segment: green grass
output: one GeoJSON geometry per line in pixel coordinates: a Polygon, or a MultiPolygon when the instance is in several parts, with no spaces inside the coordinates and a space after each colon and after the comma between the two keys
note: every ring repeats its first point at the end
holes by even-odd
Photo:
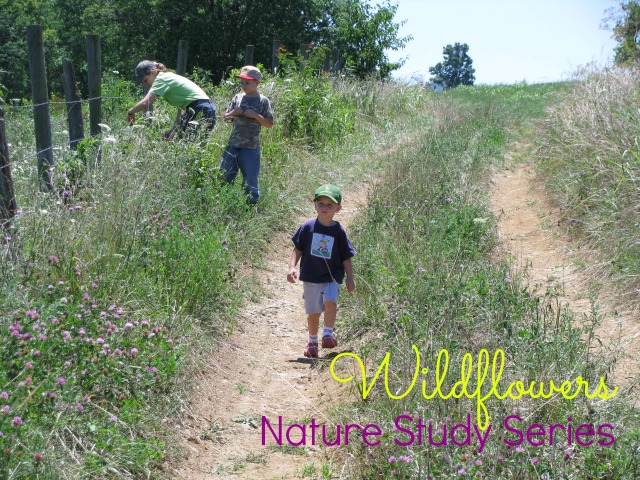
{"type": "Polygon", "coordinates": [[[582,237],[587,244],[603,254],[599,276],[603,283],[615,283],[622,293],[626,293],[629,301],[637,304],[637,290],[640,285],[640,246],[637,240],[640,197],[640,146],[638,142],[640,119],[638,108],[640,93],[636,70],[621,71],[581,72],[563,101],[554,106],[544,135],[537,144],[541,176],[546,179],[546,184],[561,208],[565,226],[582,237]]]}
{"type": "MultiPolygon", "coordinates": [[[[393,155],[370,197],[368,211],[352,229],[354,243],[361,246],[356,263],[363,292],[350,302],[349,337],[375,331],[376,340],[368,341],[357,353],[373,373],[386,352],[392,352],[388,390],[396,395],[407,390],[417,362],[411,345],[416,345],[422,355],[422,366],[434,371],[436,358],[442,349],[450,353],[450,371],[442,391],[448,392],[460,376],[459,369],[466,352],[476,357],[482,348],[491,354],[500,348],[509,358],[501,384],[507,385],[514,380],[560,382],[582,376],[593,384],[608,374],[612,362],[593,354],[586,343],[601,320],[597,315],[578,323],[570,310],[557,310],[553,296],[540,298],[531,294],[509,265],[495,261],[494,250],[496,243],[495,219],[487,206],[487,188],[492,165],[500,164],[511,132],[528,132],[519,123],[531,121],[546,105],[535,106],[528,118],[521,110],[523,98],[539,98],[527,91],[544,88],[547,103],[555,97],[554,87],[496,87],[501,96],[490,95],[491,89],[454,91],[438,100],[428,132],[410,149],[393,155]],[[474,106],[468,101],[471,95],[478,103],[474,106]],[[490,98],[489,104],[478,97],[490,98]]],[[[421,445],[399,446],[394,439],[409,439],[394,430],[394,419],[403,412],[437,428],[465,421],[468,413],[476,424],[476,403],[467,399],[424,399],[420,389],[421,375],[415,388],[401,400],[390,399],[380,378],[367,400],[342,409],[335,422],[375,423],[385,432],[380,446],[371,449],[358,442],[349,448],[362,478],[413,478],[447,478],[478,475],[487,478],[601,478],[635,478],[640,470],[636,451],[639,445],[637,413],[624,400],[634,398],[632,389],[591,409],[583,395],[569,402],[557,395],[547,400],[488,400],[487,405],[494,430],[481,455],[474,441],[470,447],[421,445]],[[566,436],[554,446],[536,447],[524,442],[518,450],[503,443],[501,436],[518,440],[501,426],[504,418],[517,413],[524,417],[524,429],[535,423],[547,426],[554,424],[581,423],[614,425],[616,442],[614,447],[568,445],[566,436]]],[[[433,390],[434,378],[431,372],[427,394],[433,390]]]]}
{"type": "MultiPolygon", "coordinates": [[[[163,419],[175,417],[211,340],[234,330],[237,310],[260,292],[251,271],[262,266],[273,234],[294,229],[300,215],[310,215],[310,192],[328,180],[348,189],[376,179],[367,210],[349,232],[357,246],[358,293],[343,305],[351,321],[340,326],[350,339],[373,330],[382,336],[365,344],[360,354],[375,362],[384,351],[394,351],[394,386],[400,388],[412,361],[410,345],[417,342],[428,359],[447,347],[456,366],[465,352],[502,347],[510,356],[508,378],[535,379],[603,376],[610,364],[587,351],[584,341],[594,327],[575,328],[571,311],[554,312],[551,300],[532,297],[508,265],[494,261],[495,221],[485,205],[489,171],[502,162],[508,141],[530,133],[530,121],[541,119],[546,107],[566,93],[567,85],[524,85],[466,88],[438,95],[422,88],[383,82],[357,82],[315,78],[308,72],[298,72],[295,80],[266,78],[260,89],[273,101],[277,126],[262,133],[261,204],[247,208],[239,186],[222,186],[215,173],[231,127],[220,121],[207,143],[166,142],[160,139],[176,113],[158,101],[153,120],[128,127],[123,112],[135,102],[129,82],[118,76],[106,76],[104,91],[116,98],[105,103],[105,121],[115,142],[104,142],[98,165],[91,148],[75,155],[64,148],[55,151],[57,195],[38,194],[29,110],[10,110],[7,116],[16,191],[21,214],[4,238],[0,265],[0,391],[8,411],[0,416],[0,476],[10,478],[59,478],[63,468],[68,478],[160,478],[159,466],[175,444],[163,419]]],[[[622,478],[638,466],[632,454],[638,443],[638,423],[623,406],[614,402],[598,408],[589,420],[613,422],[620,431],[615,449],[572,449],[569,463],[563,451],[525,452],[540,457],[539,466],[516,462],[523,451],[509,455],[490,445],[482,471],[489,477],[513,475],[525,478],[533,471],[571,471],[575,478],[622,478]],[[498,453],[508,460],[498,465],[498,453]]],[[[410,478],[418,471],[449,477],[463,467],[475,473],[475,457],[463,449],[446,449],[447,459],[430,449],[413,452],[410,463],[390,464],[386,456],[355,448],[355,462],[366,479],[391,473],[410,478]]],[[[389,428],[389,421],[405,410],[441,420],[470,410],[467,402],[439,401],[427,405],[415,396],[392,402],[378,392],[369,401],[341,411],[348,423],[374,421],[389,428]]],[[[491,402],[490,413],[498,419],[518,407],[539,422],[584,420],[585,403],[554,400],[547,402],[491,402]]],[[[213,85],[198,77],[222,114],[237,85],[213,85]]],[[[54,144],[65,143],[63,111],[53,114],[54,144]]],[[[389,455],[407,455],[385,443],[389,455]]],[[[321,476],[331,475],[323,464],[321,476]]],[[[242,462],[263,460],[257,455],[242,462]]]]}

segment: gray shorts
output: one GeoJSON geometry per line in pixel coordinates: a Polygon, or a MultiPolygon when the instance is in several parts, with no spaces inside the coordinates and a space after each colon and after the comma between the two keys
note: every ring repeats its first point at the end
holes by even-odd
{"type": "Polygon", "coordinates": [[[340,289],[340,285],[336,282],[320,283],[315,283],[303,282],[303,296],[306,314],[313,314],[325,312],[324,302],[330,301],[337,304],[340,289]]]}

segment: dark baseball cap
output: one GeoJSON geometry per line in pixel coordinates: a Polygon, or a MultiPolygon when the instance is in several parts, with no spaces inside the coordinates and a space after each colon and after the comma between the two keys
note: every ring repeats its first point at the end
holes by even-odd
{"type": "Polygon", "coordinates": [[[142,83],[144,76],[150,73],[151,69],[157,68],[158,64],[156,62],[148,60],[143,60],[136,66],[135,71],[135,84],[138,85],[142,83]]]}

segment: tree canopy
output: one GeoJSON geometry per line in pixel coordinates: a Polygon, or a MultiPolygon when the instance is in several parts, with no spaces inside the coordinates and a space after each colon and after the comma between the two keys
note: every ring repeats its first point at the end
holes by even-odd
{"type": "Polygon", "coordinates": [[[469,46],[466,44],[455,43],[454,45],[446,45],[443,49],[444,60],[434,66],[429,68],[429,72],[433,75],[431,82],[442,84],[447,89],[454,88],[460,85],[473,85],[475,81],[475,70],[472,65],[473,61],[468,54],[469,46]]]}
{"type": "Polygon", "coordinates": [[[637,63],[640,59],[640,4],[636,1],[624,1],[620,3],[620,11],[616,12],[611,8],[609,16],[605,21],[613,23],[608,25],[613,31],[613,37],[616,41],[617,45],[614,50],[614,61],[616,65],[625,65],[633,63],[637,63]]]}
{"type": "Polygon", "coordinates": [[[62,60],[70,57],[81,77],[86,65],[86,34],[101,35],[103,69],[132,73],[137,62],[149,56],[171,67],[175,65],[179,40],[189,41],[188,70],[196,66],[211,73],[217,82],[232,68],[240,67],[244,60],[245,44],[254,45],[254,62],[270,67],[273,40],[280,40],[286,51],[296,52],[301,44],[340,50],[346,71],[359,77],[374,75],[385,78],[402,64],[389,62],[385,52],[402,48],[412,37],[399,37],[400,22],[393,20],[398,6],[388,0],[374,7],[367,0],[255,0],[248,2],[237,0],[109,0],[0,0],[0,41],[3,47],[0,51],[0,82],[15,96],[27,96],[29,83],[25,27],[31,24],[40,24],[44,27],[49,82],[54,92],[58,88],[62,60]]]}

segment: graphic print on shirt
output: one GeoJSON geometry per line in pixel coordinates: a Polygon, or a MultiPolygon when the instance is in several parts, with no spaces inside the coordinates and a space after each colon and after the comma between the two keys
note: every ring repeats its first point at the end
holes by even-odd
{"type": "Polygon", "coordinates": [[[322,258],[329,259],[331,258],[331,254],[334,242],[334,238],[330,236],[318,233],[313,233],[312,241],[311,246],[311,255],[322,258]]]}

